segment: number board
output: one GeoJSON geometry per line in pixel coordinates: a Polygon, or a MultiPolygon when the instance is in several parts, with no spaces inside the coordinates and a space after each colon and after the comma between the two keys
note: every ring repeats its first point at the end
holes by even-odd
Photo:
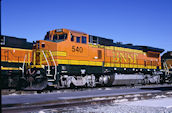
{"type": "Polygon", "coordinates": [[[72,52],[84,53],[83,52],[83,48],[78,46],[72,46],[72,52]]]}
{"type": "Polygon", "coordinates": [[[73,45],[73,44],[69,46],[70,48],[69,55],[71,56],[80,57],[84,57],[82,58],[87,57],[88,57],[88,46],[85,44],[79,44],[73,45]]]}

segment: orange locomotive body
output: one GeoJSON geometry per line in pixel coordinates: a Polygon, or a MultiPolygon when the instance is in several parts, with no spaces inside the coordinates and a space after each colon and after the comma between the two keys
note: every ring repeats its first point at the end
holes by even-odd
{"type": "MultiPolygon", "coordinates": [[[[94,39],[94,37],[90,37],[87,34],[69,30],[63,29],[61,30],[64,32],[56,32],[56,30],[52,31],[49,32],[49,36],[46,35],[46,40],[43,40],[37,41],[37,50],[50,51],[53,53],[53,56],[57,65],[60,64],[81,65],[99,66],[108,67],[132,68],[153,69],[161,69],[161,59],[160,54],[162,50],[158,51],[152,49],[152,50],[147,49],[146,51],[140,49],[145,47],[137,46],[131,46],[123,47],[121,44],[121,47],[112,45],[110,46],[102,45],[98,43],[98,36],[96,40],[96,42],[94,39]],[[65,35],[64,39],[54,39],[55,34],[56,35],[61,35],[60,34],[65,35]],[[95,42],[90,42],[89,43],[89,38],[92,38],[95,42]],[[133,48],[137,48],[138,49],[133,49],[133,48]]],[[[49,61],[50,65],[54,65],[53,60],[52,62],[51,56],[48,61],[49,61]]],[[[44,58],[43,58],[41,62],[41,63],[45,65],[47,64],[44,58]]],[[[39,55],[38,58],[39,60],[39,55]]]]}
{"type": "Polygon", "coordinates": [[[93,87],[98,84],[103,85],[128,84],[149,83],[156,83],[160,82],[161,72],[161,59],[160,54],[165,50],[146,46],[135,46],[128,44],[128,45],[116,43],[113,43],[113,40],[91,35],[81,32],[65,29],[57,29],[47,32],[44,40],[40,40],[35,43],[33,51],[33,55],[32,64],[34,65],[27,66],[27,70],[32,70],[36,69],[37,73],[39,74],[34,76],[45,76],[48,86],[60,87],[81,86],[88,86],[93,87]]]}
{"type": "Polygon", "coordinates": [[[24,64],[30,64],[30,63],[32,59],[32,43],[27,42],[27,41],[28,40],[19,38],[7,36],[2,35],[4,36],[1,36],[1,72],[2,84],[2,88],[4,88],[13,87],[13,88],[17,87],[18,81],[19,83],[19,79],[23,74],[24,76],[24,64]]]}

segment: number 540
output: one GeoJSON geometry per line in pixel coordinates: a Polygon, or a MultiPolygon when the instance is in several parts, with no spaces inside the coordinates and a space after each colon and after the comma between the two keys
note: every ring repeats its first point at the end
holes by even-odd
{"type": "Polygon", "coordinates": [[[75,46],[77,47],[73,46],[72,47],[72,52],[78,52],[82,53],[83,52],[83,48],[81,47],[75,46]]]}

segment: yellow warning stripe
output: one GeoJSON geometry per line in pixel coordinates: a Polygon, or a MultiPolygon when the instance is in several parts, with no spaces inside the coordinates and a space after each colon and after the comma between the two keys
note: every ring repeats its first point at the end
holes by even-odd
{"type": "Polygon", "coordinates": [[[21,67],[17,68],[11,67],[5,67],[1,66],[1,70],[22,70],[22,68],[21,67]]]}
{"type": "Polygon", "coordinates": [[[44,68],[44,65],[30,65],[26,67],[29,68],[35,68],[33,67],[38,68],[44,68]]]}
{"type": "MultiPolygon", "coordinates": [[[[127,68],[138,68],[151,69],[156,69],[156,66],[147,66],[134,64],[124,64],[120,63],[122,64],[118,63],[105,63],[105,65],[103,66],[108,67],[114,67],[127,68]]],[[[160,68],[161,68],[161,67],[160,66],[160,68]]]]}
{"type": "MultiPolygon", "coordinates": [[[[1,60],[1,62],[6,62],[19,63],[24,63],[24,61],[20,61],[12,60],[1,60]]],[[[30,61],[28,62],[29,61],[25,61],[25,63],[30,63],[30,61]]]]}
{"type": "Polygon", "coordinates": [[[52,52],[53,56],[67,56],[67,53],[62,51],[54,51],[56,52],[52,52]]]}
{"type": "MultiPolygon", "coordinates": [[[[72,60],[68,60],[56,59],[55,61],[59,63],[57,64],[65,64],[78,65],[86,65],[97,66],[101,66],[104,64],[101,62],[90,61],[86,61],[72,60]]],[[[42,63],[46,63],[46,61],[42,61],[42,63]]],[[[48,60],[52,62],[54,61],[52,60],[48,60]]]]}
{"type": "MultiPolygon", "coordinates": [[[[101,62],[90,61],[86,61],[72,60],[68,60],[56,59],[58,60],[54,60],[59,64],[63,64],[78,65],[83,65],[98,66],[103,66],[103,63],[101,62]]],[[[156,69],[156,66],[148,66],[133,64],[124,64],[120,63],[122,64],[118,63],[106,63],[105,62],[104,67],[114,67],[129,68],[139,68],[152,69],[156,69]]],[[[48,61],[52,62],[54,61],[50,60],[48,61]]],[[[43,63],[46,63],[46,61],[43,61],[43,63]]],[[[160,68],[161,70],[161,67],[160,68]]]]}

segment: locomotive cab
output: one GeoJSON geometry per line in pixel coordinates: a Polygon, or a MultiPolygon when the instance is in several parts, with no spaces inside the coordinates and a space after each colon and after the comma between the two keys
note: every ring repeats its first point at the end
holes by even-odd
{"type": "Polygon", "coordinates": [[[73,59],[83,59],[88,56],[88,35],[84,33],[70,30],[64,29],[58,29],[47,32],[47,33],[44,39],[45,40],[40,40],[35,42],[33,49],[33,53],[32,64],[29,66],[27,66],[27,71],[30,70],[28,71],[32,70],[30,73],[34,72],[39,74],[33,74],[36,76],[40,76],[40,75],[46,78],[49,86],[52,86],[53,84],[57,84],[60,78],[60,73],[66,71],[65,69],[67,64],[72,63],[75,65],[76,65],[76,60],[73,59]],[[36,71],[33,70],[37,69],[36,70],[36,71]]]}

